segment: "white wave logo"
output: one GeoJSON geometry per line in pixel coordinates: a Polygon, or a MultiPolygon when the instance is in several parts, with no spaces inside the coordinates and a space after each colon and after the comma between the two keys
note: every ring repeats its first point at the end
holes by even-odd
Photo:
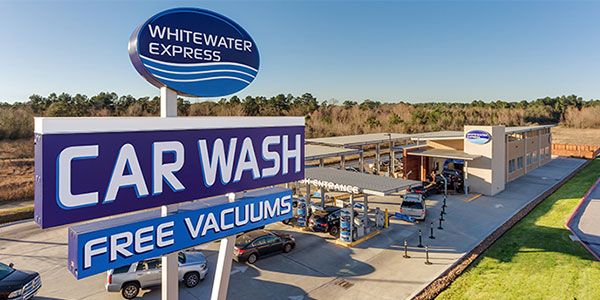
{"type": "Polygon", "coordinates": [[[152,75],[158,79],[176,83],[185,83],[220,80],[234,80],[243,82],[249,84],[256,77],[258,70],[250,66],[238,63],[230,62],[191,63],[190,64],[165,62],[140,55],[143,64],[152,75]]]}

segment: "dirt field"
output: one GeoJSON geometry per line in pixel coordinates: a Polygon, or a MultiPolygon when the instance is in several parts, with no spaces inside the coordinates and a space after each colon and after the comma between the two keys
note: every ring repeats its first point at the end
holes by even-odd
{"type": "Polygon", "coordinates": [[[552,135],[553,143],[566,144],[596,145],[600,146],[600,129],[582,129],[559,127],[553,127],[552,130],[552,135]]]}

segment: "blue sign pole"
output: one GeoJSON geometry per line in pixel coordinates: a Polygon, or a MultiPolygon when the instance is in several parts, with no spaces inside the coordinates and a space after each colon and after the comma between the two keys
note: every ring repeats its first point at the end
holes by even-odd
{"type": "Polygon", "coordinates": [[[352,216],[353,208],[351,207],[349,208],[343,208],[340,212],[340,240],[343,242],[347,243],[351,243],[352,241],[352,216]]]}
{"type": "Polygon", "coordinates": [[[308,215],[306,198],[302,197],[301,197],[297,199],[297,220],[296,222],[298,227],[306,227],[307,225],[307,215],[308,215]]]}

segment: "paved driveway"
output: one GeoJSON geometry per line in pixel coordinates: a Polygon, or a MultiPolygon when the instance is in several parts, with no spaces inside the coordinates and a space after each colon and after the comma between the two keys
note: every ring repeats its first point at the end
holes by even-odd
{"type": "Polygon", "coordinates": [[[583,199],[568,223],[568,226],[571,230],[580,240],[589,251],[600,261],[600,176],[595,184],[583,199]]]}
{"type": "MultiPolygon", "coordinates": [[[[517,211],[580,166],[585,161],[576,159],[557,159],[508,184],[506,190],[495,197],[482,197],[467,203],[465,195],[450,195],[443,230],[437,229],[442,197],[438,195],[427,200],[428,212],[428,221],[418,224],[411,224],[392,219],[389,228],[373,238],[351,249],[338,246],[325,234],[300,232],[281,224],[269,225],[270,229],[289,231],[297,238],[297,248],[288,254],[278,255],[260,260],[253,266],[234,263],[231,278],[228,299],[404,299],[410,297],[421,290],[508,219],[517,211]],[[431,265],[424,265],[424,250],[416,247],[418,241],[418,229],[423,231],[423,243],[431,247],[431,265]],[[410,260],[402,257],[404,240],[408,240],[410,260]],[[430,222],[434,222],[434,239],[429,239],[430,222]]],[[[13,262],[19,268],[39,271],[42,275],[43,286],[38,295],[43,299],[120,299],[120,294],[109,294],[104,291],[105,275],[101,274],[77,282],[67,270],[67,227],[61,227],[42,231],[32,221],[0,228],[0,262],[13,262]]],[[[199,246],[207,256],[210,271],[206,280],[193,289],[181,288],[180,299],[208,299],[212,288],[218,243],[210,243],[199,246]]],[[[380,207],[394,212],[398,210],[400,200],[398,196],[388,197],[369,197],[370,208],[380,207]]],[[[141,299],[160,299],[160,290],[153,290],[140,295],[141,299]]]]}

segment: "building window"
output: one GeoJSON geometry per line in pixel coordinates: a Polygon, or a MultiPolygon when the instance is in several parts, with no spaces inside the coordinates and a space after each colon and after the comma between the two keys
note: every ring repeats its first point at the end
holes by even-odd
{"type": "Polygon", "coordinates": [[[533,163],[537,162],[538,161],[538,157],[537,152],[533,152],[535,153],[532,153],[532,159],[533,163]]]}
{"type": "Polygon", "coordinates": [[[523,169],[523,157],[518,157],[517,160],[517,169],[523,169]]]}
{"type": "Polygon", "coordinates": [[[526,157],[526,161],[527,165],[528,166],[532,164],[532,160],[531,153],[528,153],[526,157]]]}
{"type": "Polygon", "coordinates": [[[516,160],[513,159],[509,160],[508,168],[509,172],[509,173],[513,173],[515,170],[515,161],[516,160]]]}

